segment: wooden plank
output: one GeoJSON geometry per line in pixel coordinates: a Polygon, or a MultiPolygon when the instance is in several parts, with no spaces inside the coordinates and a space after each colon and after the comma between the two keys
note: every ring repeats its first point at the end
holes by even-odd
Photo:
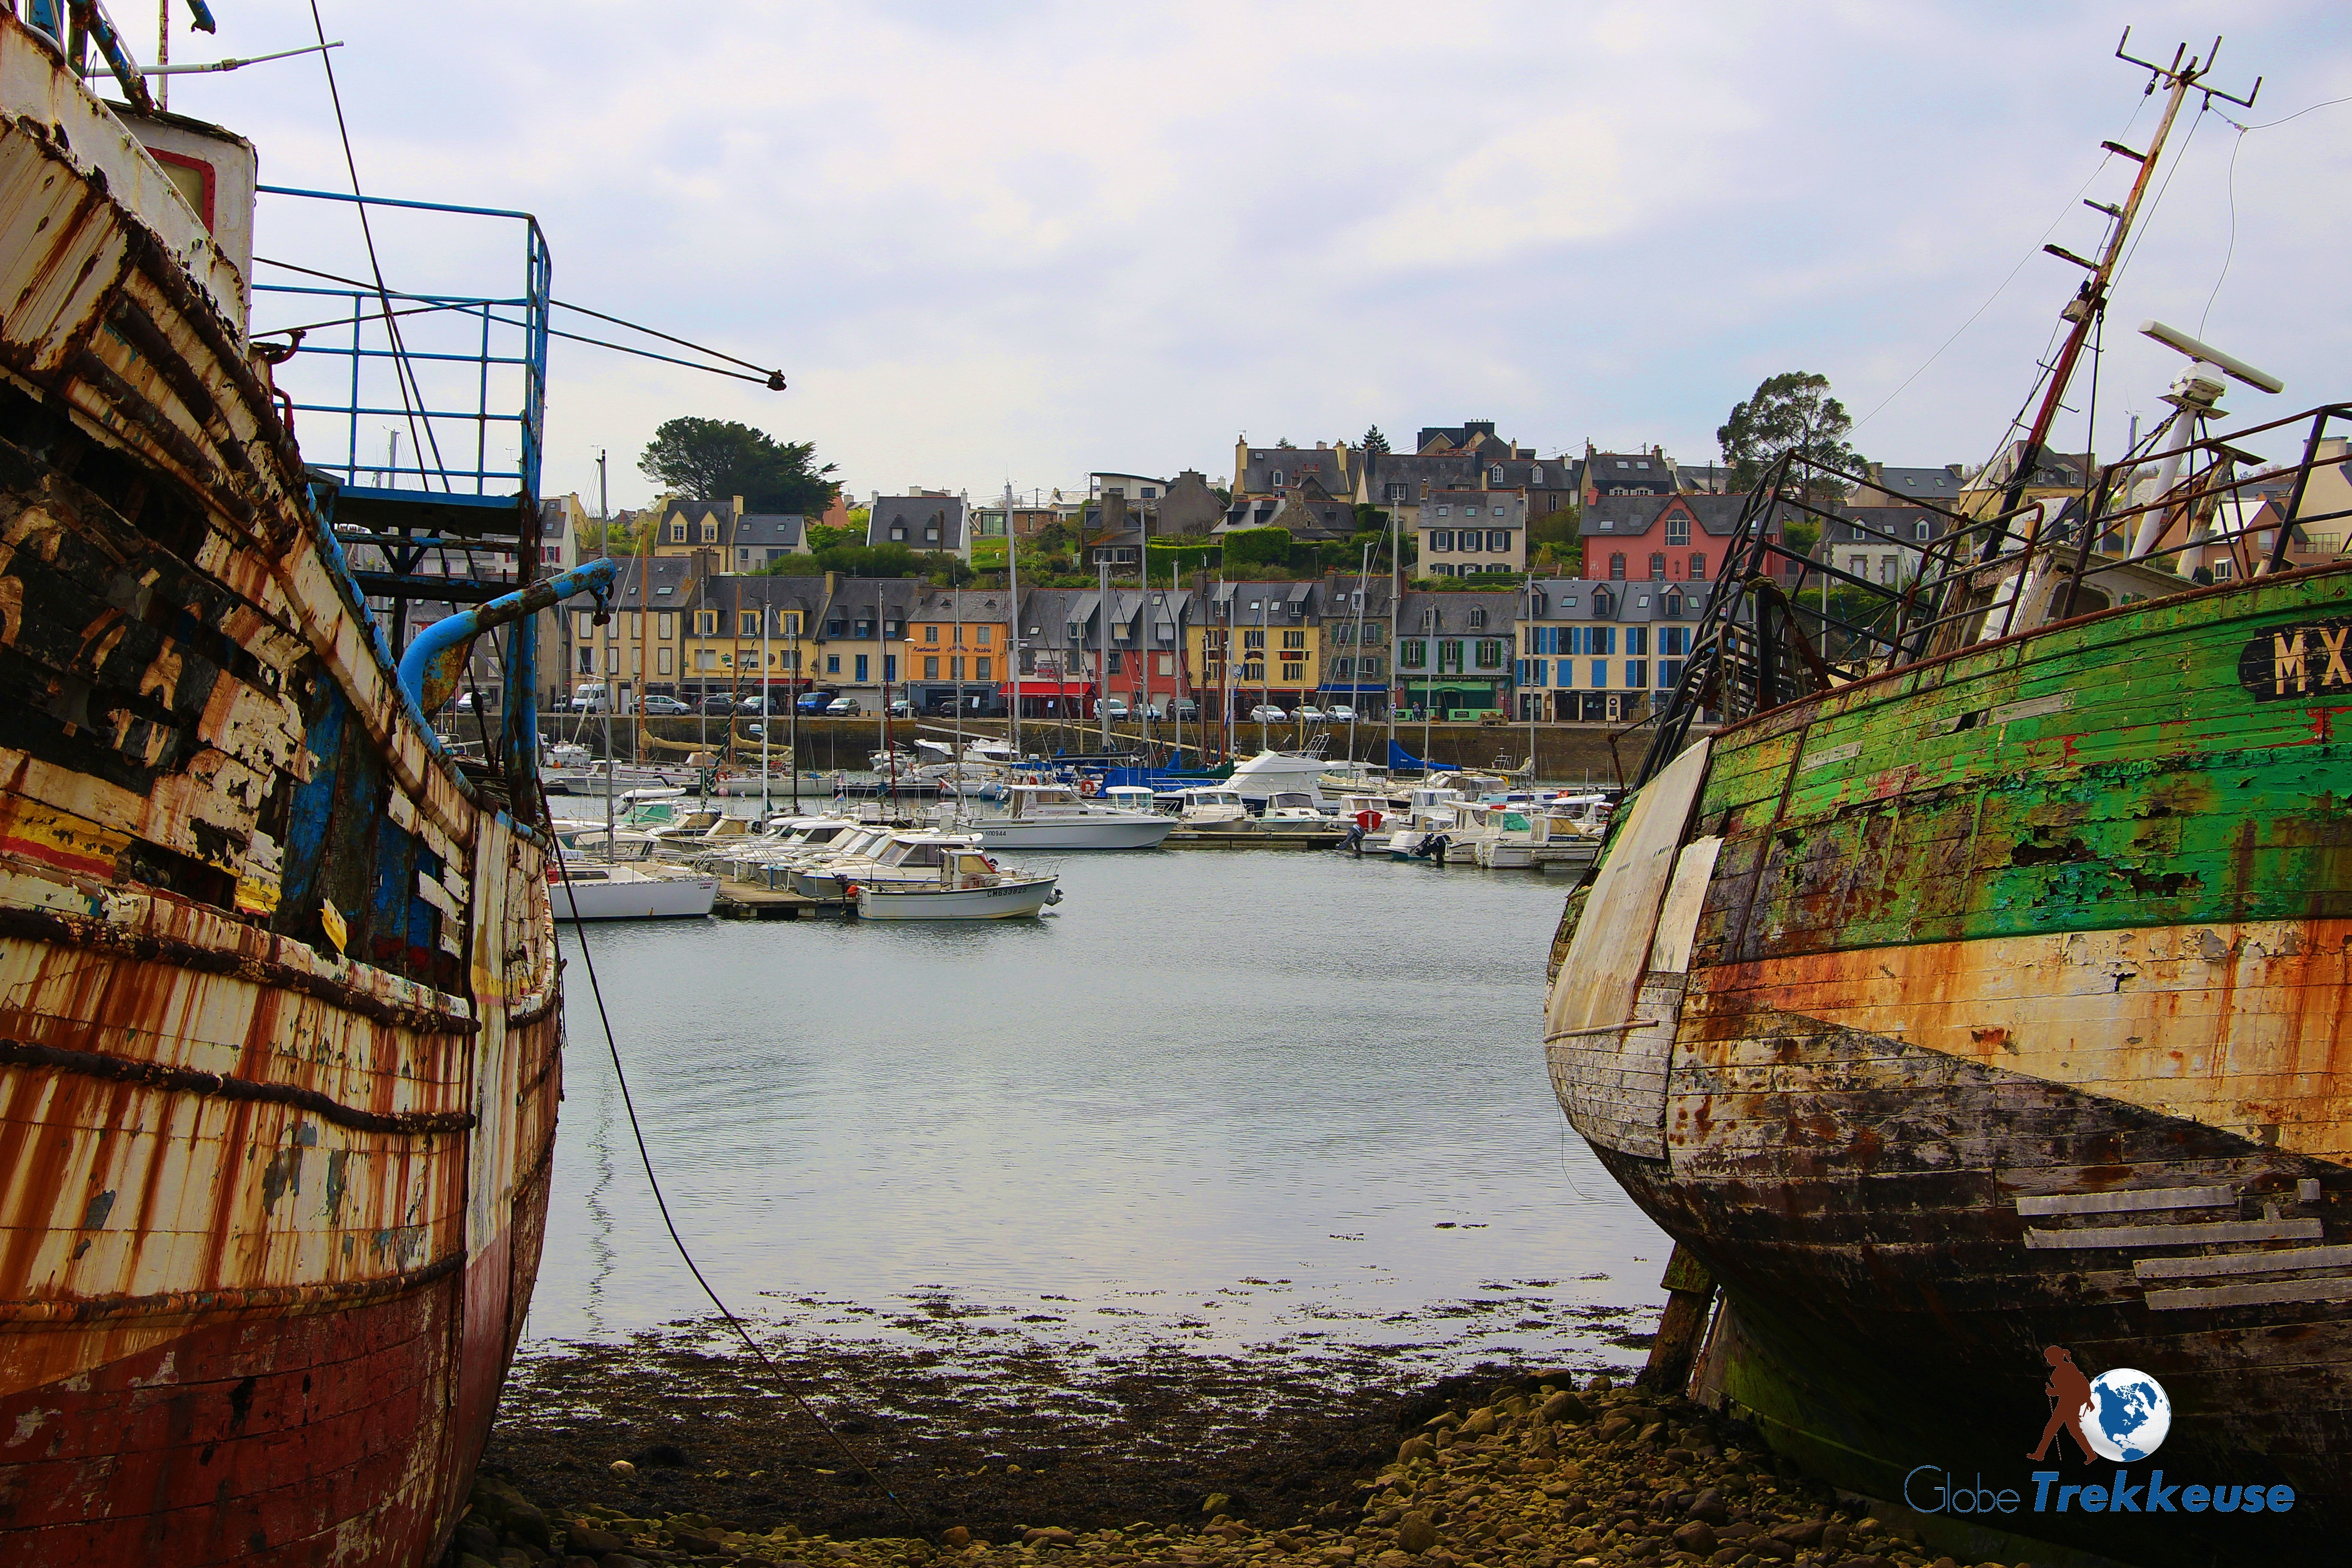
{"type": "Polygon", "coordinates": [[[2197,1278],[2238,1274],[2285,1272],[2312,1268],[2352,1267],[2352,1246],[2326,1246],[2248,1253],[2137,1259],[2133,1268],[2140,1279],[2197,1278]]]}
{"type": "Polygon", "coordinates": [[[2328,1279],[2254,1282],[2211,1287],[2151,1290],[2146,1294],[2147,1306],[2155,1310],[2179,1310],[2305,1302],[2326,1302],[2352,1300],[2352,1278],[2342,1277],[2328,1279]]]}
{"type": "Polygon", "coordinates": [[[2023,1216],[2180,1209],[2232,1205],[2239,1200],[2235,1188],[2213,1185],[2095,1193],[2021,1196],[2016,1200],[2016,1211],[2023,1216]]]}
{"type": "Polygon", "coordinates": [[[1711,745],[1703,741],[1688,748],[1637,794],[1612,833],[1609,855],[1600,868],[1588,907],[1607,911],[1605,920],[1580,921],[1550,995],[1546,1034],[1628,1020],[1654,934],[1660,908],[1706,766],[1711,745]]]}
{"type": "Polygon", "coordinates": [[[2168,1247],[2260,1241],[2320,1239],[2325,1232],[2318,1219],[2234,1221],[2199,1224],[2095,1227],[2058,1230],[2028,1228],[2024,1245],[2032,1250],[2119,1249],[2144,1247],[2168,1247]]]}

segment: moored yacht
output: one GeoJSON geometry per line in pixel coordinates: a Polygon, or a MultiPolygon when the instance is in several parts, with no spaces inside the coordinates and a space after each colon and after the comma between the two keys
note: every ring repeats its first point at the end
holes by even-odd
{"type": "Polygon", "coordinates": [[[1087,799],[1067,785],[1016,784],[1010,789],[1007,816],[980,820],[971,825],[982,846],[991,848],[1049,849],[1120,849],[1154,847],[1161,844],[1177,825],[1176,819],[1153,813],[1102,805],[1087,799]]]}

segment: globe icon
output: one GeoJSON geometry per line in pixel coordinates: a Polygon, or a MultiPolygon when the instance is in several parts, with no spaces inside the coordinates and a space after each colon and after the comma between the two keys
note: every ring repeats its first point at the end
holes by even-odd
{"type": "Polygon", "coordinates": [[[2080,1411],[2081,1429],[2092,1447],[2105,1459],[2126,1464],[2148,1458],[2168,1436],[2172,1414],[2168,1397],[2160,1384],[2147,1373],[2129,1368],[2112,1368],[2091,1381],[2091,1398],[2080,1411]]]}

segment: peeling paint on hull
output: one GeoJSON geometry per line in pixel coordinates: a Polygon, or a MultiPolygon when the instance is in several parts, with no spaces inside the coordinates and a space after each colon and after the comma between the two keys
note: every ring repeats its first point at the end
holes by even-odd
{"type": "Polygon", "coordinates": [[[0,1563],[411,1564],[432,1559],[455,1526],[524,1316],[539,1258],[561,1076],[561,1005],[541,837],[433,753],[313,505],[309,479],[237,319],[246,284],[138,144],[11,15],[0,14],[0,1563]]]}
{"type": "Polygon", "coordinates": [[[2156,1374],[2174,1401],[2167,1476],[2292,1484],[2298,1500],[2288,1516],[2034,1519],[2019,1529],[2147,1563],[2261,1560],[2322,1552],[2352,1520],[2341,1457],[2352,1442],[2352,825],[2342,802],[2352,758],[2332,711],[2289,700],[2242,673],[2249,648],[2344,613],[2352,569],[2335,566],[2132,605],[1787,705],[1712,737],[1702,784],[1677,802],[1636,795],[1601,863],[1620,855],[1645,797],[1672,818],[1667,841],[1706,846],[1708,888],[1695,915],[1655,892],[1610,905],[1612,932],[1584,931],[1585,890],[1563,920],[1549,1057],[1563,1106],[1628,1193],[1713,1272],[1726,1296],[1699,1380],[1847,1485],[1892,1497],[1913,1465],[2021,1477],[2047,1412],[2041,1347],[2063,1343],[2090,1369],[2131,1365],[2156,1374]],[[1654,931],[1646,970],[1603,961],[1654,931]],[[1642,1027],[1599,1034],[1598,1013],[1639,1013],[1642,1027]]]}

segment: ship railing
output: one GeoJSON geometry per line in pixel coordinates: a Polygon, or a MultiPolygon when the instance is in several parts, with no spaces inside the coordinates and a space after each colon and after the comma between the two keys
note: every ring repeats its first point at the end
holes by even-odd
{"type": "Polygon", "coordinates": [[[2352,456],[2320,456],[2329,423],[2352,421],[2352,405],[2332,405],[2161,450],[2137,450],[2087,476],[2081,492],[2034,499],[1980,517],[1906,499],[1901,510],[1939,519],[1932,541],[1904,540],[1819,498],[1874,484],[1868,475],[1790,454],[1772,465],[1740,512],[1675,689],[1640,720],[1612,735],[1612,746],[1648,728],[1654,731],[1629,785],[1645,782],[1683,749],[1695,724],[1709,719],[1727,723],[1976,643],[2072,616],[2087,597],[2107,598],[2099,578],[2131,574],[2156,593],[2189,590],[2211,579],[2210,573],[2178,574],[2179,556],[2226,545],[2246,576],[2285,570],[2294,540],[2312,525],[2352,516],[2352,509],[2303,514],[2313,472],[2346,465],[2352,456]],[[1898,548],[1917,560],[1899,583],[1879,581],[1837,567],[1831,528],[1849,530],[1846,542],[1898,548]],[[2302,456],[2295,467],[2247,471],[2246,440],[2308,421],[2302,456]],[[2159,495],[2129,500],[2138,477],[2176,458],[2183,477],[2159,495]],[[1790,520],[1811,520],[1823,534],[1810,552],[1788,546],[1784,531],[1790,520]],[[2133,535],[2155,514],[2166,517],[2155,547],[2135,551],[2133,535]],[[2063,580],[2029,599],[2037,567],[2063,580]],[[2123,545],[2120,556],[2093,550],[2100,541],[2123,545]],[[2236,519],[2215,527],[2224,506],[2234,503],[2236,519]],[[2252,490],[2267,492],[2259,507],[2244,500],[2252,490]],[[2273,498],[2283,483],[2291,487],[2283,507],[2273,498]],[[2021,605],[2033,618],[2019,626],[2021,605]]]}

